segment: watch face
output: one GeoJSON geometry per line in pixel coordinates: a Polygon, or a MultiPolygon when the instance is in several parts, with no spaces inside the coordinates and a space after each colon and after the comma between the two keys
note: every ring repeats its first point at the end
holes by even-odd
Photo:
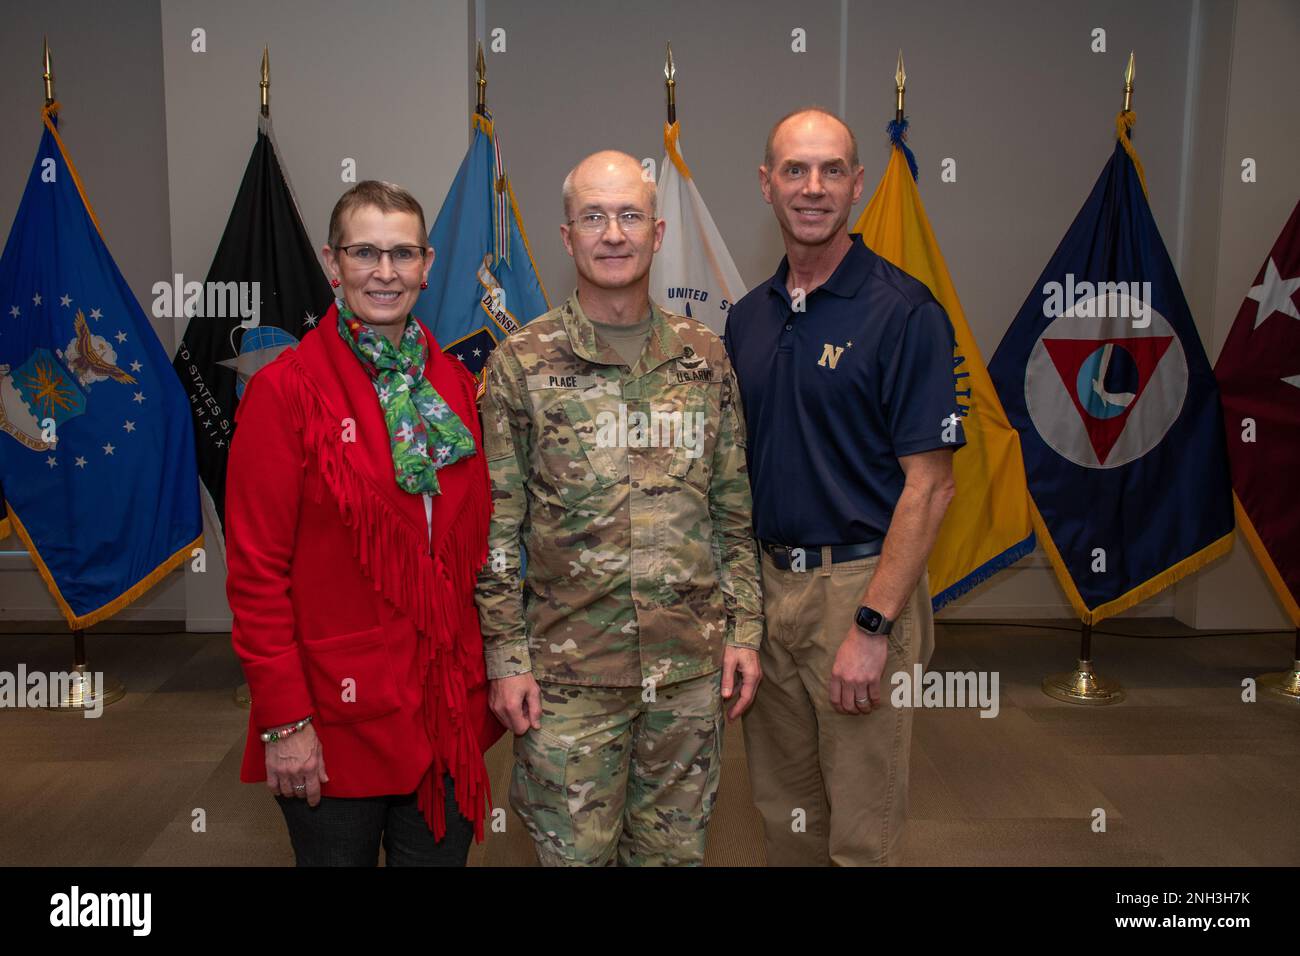
{"type": "Polygon", "coordinates": [[[883,620],[883,614],[867,607],[860,607],[857,613],[857,622],[858,626],[869,632],[874,632],[878,630],[883,620]]]}

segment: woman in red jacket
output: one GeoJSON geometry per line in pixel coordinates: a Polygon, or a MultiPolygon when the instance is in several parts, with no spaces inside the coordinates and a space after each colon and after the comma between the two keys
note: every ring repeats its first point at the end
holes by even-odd
{"type": "Polygon", "coordinates": [[[340,298],[295,349],[287,350],[250,380],[237,412],[227,477],[228,598],[233,614],[233,637],[254,701],[240,779],[267,782],[284,812],[298,865],[376,865],[382,839],[388,865],[464,865],[472,832],[480,839],[489,795],[482,754],[504,730],[488,710],[481,636],[473,596],[476,573],[485,560],[491,503],[475,401],[476,381],[458,360],[445,355],[426,327],[410,315],[433,261],[422,209],[407,190],[368,180],[345,192],[333,210],[324,258],[340,298]]]}

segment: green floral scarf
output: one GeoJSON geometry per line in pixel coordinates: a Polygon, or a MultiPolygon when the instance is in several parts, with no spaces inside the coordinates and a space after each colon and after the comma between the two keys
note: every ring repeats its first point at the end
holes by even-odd
{"type": "Polygon", "coordinates": [[[369,375],[377,393],[389,435],[396,480],[399,487],[410,493],[440,493],[436,470],[475,453],[473,435],[423,374],[428,354],[427,342],[419,324],[408,315],[399,348],[360,321],[340,299],[338,303],[338,331],[369,375]]]}

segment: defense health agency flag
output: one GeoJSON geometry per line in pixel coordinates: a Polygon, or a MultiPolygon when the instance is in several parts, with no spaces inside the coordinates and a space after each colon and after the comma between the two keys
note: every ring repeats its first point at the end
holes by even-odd
{"type": "Polygon", "coordinates": [[[517,204],[506,173],[490,112],[471,114],[472,141],[429,235],[429,244],[435,249],[435,260],[428,276],[428,289],[422,292],[413,313],[429,326],[444,352],[457,356],[477,378],[498,342],[550,308],[530,251],[517,204]]]}
{"type": "Polygon", "coordinates": [[[1232,542],[1233,512],[1218,389],[1176,275],[1148,205],[1145,184],[1127,135],[1134,115],[1122,113],[1118,125],[1118,142],[1098,181],[999,345],[988,369],[1011,422],[1020,433],[1037,534],[1072,605],[1083,623],[1094,623],[1129,608],[1228,551],[1232,542]]]}
{"type": "Polygon", "coordinates": [[[705,204],[679,149],[680,123],[665,123],[664,134],[665,153],[657,186],[657,215],[667,223],[663,244],[651,264],[650,297],[668,311],[696,318],[719,334],[723,331],[731,304],[744,295],[747,289],[705,204]]]}
{"type": "Polygon", "coordinates": [[[935,610],[1032,551],[1035,543],[1019,437],[1008,421],[971,332],[916,187],[914,167],[903,142],[906,120],[889,124],[893,148],[884,176],[854,229],[872,250],[925,284],[947,313],[955,334],[954,374],[957,382],[956,407],[960,410],[967,443],[952,463],[958,492],[949,508],[928,561],[930,587],[935,610]]]}
{"type": "Polygon", "coordinates": [[[189,557],[202,540],[193,433],[184,392],[152,327],[114,262],[55,125],[57,102],[42,112],[46,128],[0,263],[0,432],[0,474],[10,519],[71,629],[90,627],[127,606],[189,557]]]}
{"type": "Polygon", "coordinates": [[[1294,626],[1300,626],[1300,507],[1293,496],[1295,476],[1300,474],[1300,308],[1300,207],[1298,203],[1248,291],[1214,367],[1221,392],[1238,528],[1255,555],[1294,626]]]}
{"type": "Polygon", "coordinates": [[[198,298],[177,287],[170,294],[189,305],[190,318],[173,363],[187,392],[196,435],[198,467],[218,533],[218,543],[224,552],[225,485],[230,441],[235,429],[235,409],[251,376],[285,350],[296,346],[304,333],[314,327],[334,298],[300,216],[298,208],[278,158],[270,119],[259,114],[257,137],[229,217],[203,287],[193,286],[198,298]],[[242,313],[256,311],[255,320],[242,313]]]}

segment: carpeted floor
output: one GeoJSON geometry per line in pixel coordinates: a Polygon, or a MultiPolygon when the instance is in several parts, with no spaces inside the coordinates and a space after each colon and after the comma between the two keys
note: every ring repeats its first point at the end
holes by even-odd
{"type": "MultiPolygon", "coordinates": [[[[1043,675],[1073,666],[1078,626],[1058,621],[1058,631],[989,624],[940,624],[931,671],[998,670],[1002,709],[996,719],[981,719],[976,710],[924,709],[916,715],[905,863],[920,865],[1300,865],[1300,705],[1242,702],[1242,679],[1289,665],[1294,640],[1287,634],[1199,637],[1173,620],[1125,619],[1101,626],[1144,637],[1094,636],[1097,670],[1125,685],[1129,698],[1117,707],[1091,708],[1057,703],[1038,690],[1043,675]],[[1105,833],[1092,830],[1096,807],[1106,811],[1105,833]]],[[[264,787],[237,781],[248,712],[232,704],[232,690],[242,679],[227,636],[159,632],[136,623],[130,633],[107,625],[87,638],[91,665],[125,681],[128,695],[98,719],[22,708],[0,710],[0,865],[291,865],[292,856],[279,809],[264,787]]],[[[742,736],[736,724],[726,734],[720,798],[710,831],[708,865],[762,865],[761,825],[750,799],[742,736]]],[[[6,625],[0,635],[0,671],[64,670],[70,665],[72,643],[68,634],[6,625]]],[[[505,833],[493,833],[471,852],[470,865],[533,865],[531,842],[508,808],[505,833]]],[[[511,758],[508,736],[488,756],[494,792],[503,806],[511,758]]]]}

